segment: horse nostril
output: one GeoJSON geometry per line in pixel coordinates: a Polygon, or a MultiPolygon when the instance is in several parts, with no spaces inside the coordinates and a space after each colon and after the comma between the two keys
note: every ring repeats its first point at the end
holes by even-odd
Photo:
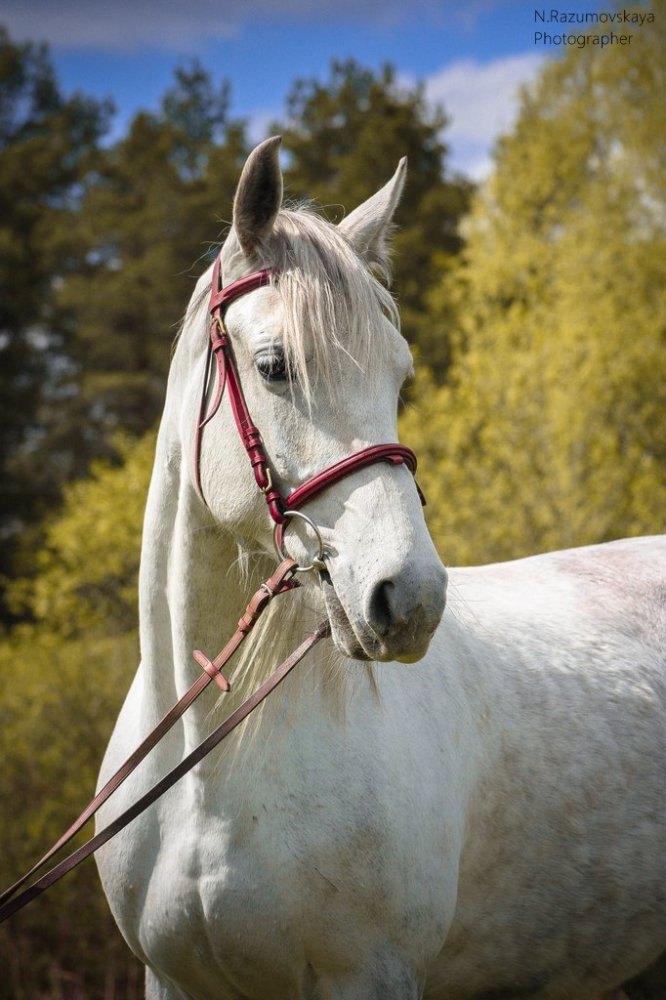
{"type": "Polygon", "coordinates": [[[375,587],[370,598],[368,609],[369,613],[369,621],[374,631],[381,636],[386,636],[394,624],[394,612],[392,604],[394,585],[392,581],[388,580],[380,583],[375,587]]]}
{"type": "Polygon", "coordinates": [[[446,580],[443,568],[439,565],[424,568],[420,575],[407,568],[399,569],[395,575],[388,575],[370,588],[364,605],[366,625],[381,643],[393,652],[407,653],[415,646],[420,649],[428,642],[441,618],[445,604],[446,580]]]}

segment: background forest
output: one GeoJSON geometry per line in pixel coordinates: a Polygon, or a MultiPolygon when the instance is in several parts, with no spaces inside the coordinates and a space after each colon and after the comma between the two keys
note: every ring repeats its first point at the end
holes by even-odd
{"type": "MultiPolygon", "coordinates": [[[[296,80],[282,118],[267,133],[282,132],[288,196],[317,200],[334,221],[385,182],[401,154],[410,157],[409,183],[397,220],[394,291],[419,365],[401,417],[401,437],[417,451],[431,529],[446,564],[494,561],[547,549],[663,530],[666,505],[666,110],[665,17],[636,46],[604,51],[589,46],[548,64],[523,100],[515,128],[497,144],[492,175],[479,190],[447,169],[446,114],[428,107],[420,90],[400,87],[390,66],[378,75],[353,62],[333,64],[328,80],[296,80]]],[[[113,108],[82,97],[63,97],[45,49],[14,43],[4,31],[0,35],[0,710],[0,883],[5,886],[30,865],[72,820],[92,793],[101,755],[138,658],[136,588],[142,513],[173,339],[195,280],[224,234],[236,182],[249,145],[245,123],[231,118],[229,85],[216,89],[200,64],[179,67],[158,113],[137,115],[121,139],[108,140],[113,108]]],[[[0,930],[0,1000],[131,1000],[142,995],[141,973],[113,926],[97,883],[94,865],[89,863],[0,930]]]]}

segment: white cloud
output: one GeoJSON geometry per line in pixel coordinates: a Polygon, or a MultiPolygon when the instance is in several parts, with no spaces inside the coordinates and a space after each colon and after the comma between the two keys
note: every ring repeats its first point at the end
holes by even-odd
{"type": "Polygon", "coordinates": [[[518,109],[518,93],[520,85],[532,82],[544,60],[531,52],[526,54],[501,58],[485,63],[470,59],[461,60],[444,67],[424,81],[426,97],[432,102],[442,104],[452,121],[446,131],[446,139],[451,148],[453,167],[476,179],[484,177],[490,171],[492,146],[496,138],[511,127],[518,109]]]}
{"type": "Polygon", "coordinates": [[[454,18],[458,25],[468,32],[474,31],[478,25],[480,20],[494,10],[509,6],[510,0],[468,0],[464,4],[458,0],[450,5],[451,9],[447,10],[447,15],[454,18]]]}
{"type": "Polygon", "coordinates": [[[2,21],[8,28],[13,39],[46,40],[52,48],[71,50],[97,49],[102,51],[129,53],[146,46],[164,50],[178,49],[194,43],[207,33],[211,37],[225,37],[233,34],[235,22],[233,18],[220,14],[220,5],[214,0],[194,0],[190,3],[154,0],[61,0],[57,4],[51,0],[3,0],[2,21]]]}
{"type": "Polygon", "coordinates": [[[125,53],[149,46],[159,50],[172,51],[209,39],[233,37],[244,25],[252,25],[255,31],[261,31],[262,19],[283,22],[330,22],[342,18],[380,25],[398,24],[417,13],[419,17],[441,19],[441,0],[412,0],[407,8],[403,0],[58,0],[3,0],[0,18],[14,40],[47,40],[52,47],[68,50],[94,49],[125,53]]]}

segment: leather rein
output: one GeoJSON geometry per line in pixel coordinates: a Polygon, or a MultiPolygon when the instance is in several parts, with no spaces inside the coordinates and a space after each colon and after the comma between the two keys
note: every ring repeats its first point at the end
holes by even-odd
{"type": "Polygon", "coordinates": [[[281,560],[275,571],[253,595],[231,638],[212,661],[199,649],[192,654],[203,672],[92,799],[72,825],[29,871],[0,895],[0,923],[12,916],[101,847],[158,799],[246,719],[321,639],[330,636],[330,625],[324,621],[285,659],[270,677],[184,759],[108,825],[26,887],[27,883],[81,830],[213,681],[225,694],[231,687],[223,671],[270,602],[276,597],[298,586],[295,573],[324,568],[325,553],[318,526],[298,509],[334,483],[360,469],[379,461],[407,465],[414,475],[417,460],[412,450],[397,443],[372,445],[350,455],[308,479],[285,497],[275,483],[259,430],[254,425],[245,400],[229,336],[224,325],[224,312],[229,304],[244,295],[271,282],[277,275],[269,269],[257,271],[224,287],[221,283],[220,256],[214,264],[209,305],[210,333],[201,398],[195,434],[195,485],[202,500],[207,507],[201,484],[201,447],[203,430],[217,412],[226,388],[233,416],[254,473],[255,480],[265,499],[275,527],[275,545],[281,560]],[[319,553],[309,566],[299,566],[284,550],[283,531],[290,517],[300,517],[314,530],[319,546],[319,553]],[[217,382],[213,403],[209,404],[213,358],[216,362],[217,382]]]}

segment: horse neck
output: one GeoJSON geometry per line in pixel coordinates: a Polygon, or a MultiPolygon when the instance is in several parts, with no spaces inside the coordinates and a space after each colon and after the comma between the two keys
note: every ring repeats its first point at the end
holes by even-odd
{"type": "MultiPolygon", "coordinates": [[[[250,597],[274,569],[274,561],[263,557],[239,558],[239,544],[214,522],[183,471],[177,438],[169,432],[168,421],[162,421],[146,511],[140,575],[140,608],[142,669],[145,680],[144,693],[148,713],[158,720],[195,680],[202,669],[193,660],[192,651],[199,648],[212,660],[237,628],[238,621],[250,597]]],[[[233,696],[225,696],[225,709],[247,695],[316,624],[321,614],[316,597],[286,593],[274,602],[280,606],[264,615],[268,622],[279,614],[279,627],[274,621],[260,650],[254,636],[246,640],[247,656],[237,654],[225,674],[234,675],[233,696]]],[[[193,740],[210,729],[211,698],[205,696],[188,711],[186,725],[193,740]]],[[[265,630],[260,622],[258,637],[265,630]]]]}

